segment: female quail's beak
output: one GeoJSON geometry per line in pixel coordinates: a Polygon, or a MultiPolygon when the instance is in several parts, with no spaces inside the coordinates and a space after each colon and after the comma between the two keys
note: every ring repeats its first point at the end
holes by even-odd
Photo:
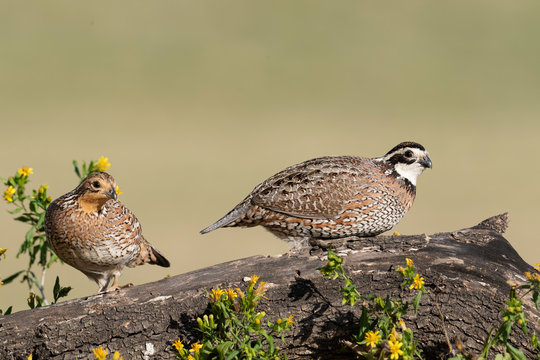
{"type": "Polygon", "coordinates": [[[112,199],[117,200],[117,195],[115,187],[112,187],[110,191],[109,190],[108,194],[112,199]]]}

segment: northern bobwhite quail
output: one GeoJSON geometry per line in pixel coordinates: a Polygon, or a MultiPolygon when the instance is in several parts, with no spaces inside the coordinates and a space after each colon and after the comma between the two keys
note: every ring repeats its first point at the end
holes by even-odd
{"type": "Polygon", "coordinates": [[[282,239],[293,242],[297,247],[306,244],[309,239],[336,238],[351,236],[374,236],[390,229],[398,223],[411,206],[415,198],[417,177],[427,168],[432,168],[432,163],[427,152],[423,146],[414,142],[402,142],[381,157],[373,158],[350,156],[324,157],[309,160],[292,166],[276,174],[255,187],[253,191],[229,213],[213,224],[201,231],[202,235],[218,228],[235,226],[248,227],[261,225],[282,239]]]}
{"type": "Polygon", "coordinates": [[[99,287],[99,292],[112,291],[119,288],[118,279],[122,270],[125,266],[132,267],[146,263],[155,264],[165,267],[169,267],[170,263],[164,256],[143,237],[141,225],[133,213],[117,200],[115,179],[107,173],[99,172],[90,174],[73,190],[53,201],[47,208],[44,222],[47,238],[53,250],[61,260],[84,273],[88,278],[95,281],[99,287]],[[106,289],[112,278],[113,280],[111,287],[106,289]]]}

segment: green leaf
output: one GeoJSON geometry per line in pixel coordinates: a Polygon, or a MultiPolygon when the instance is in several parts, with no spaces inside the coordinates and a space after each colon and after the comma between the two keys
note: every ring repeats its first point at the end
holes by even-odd
{"type": "Polygon", "coordinates": [[[12,215],[16,214],[23,210],[23,209],[24,208],[21,207],[17,208],[13,210],[8,210],[8,213],[12,215]]]}
{"type": "Polygon", "coordinates": [[[216,347],[216,351],[218,352],[220,360],[221,359],[223,359],[227,353],[229,349],[234,343],[231,341],[227,341],[223,342],[216,347]]]}
{"type": "Polygon", "coordinates": [[[532,296],[534,302],[537,309],[539,308],[539,302],[540,298],[539,294],[540,292],[538,290],[534,290],[532,296]]]}
{"type": "Polygon", "coordinates": [[[32,222],[33,220],[32,214],[26,213],[24,214],[14,218],[14,220],[22,222],[32,222]]]}
{"type": "Polygon", "coordinates": [[[38,209],[37,205],[36,205],[35,201],[30,201],[29,205],[29,209],[34,213],[36,213],[38,209]]]}
{"type": "Polygon", "coordinates": [[[511,355],[511,359],[516,360],[527,360],[526,357],[522,351],[514,347],[508,343],[506,343],[506,348],[509,354],[511,355]]]}
{"type": "Polygon", "coordinates": [[[20,270],[22,271],[17,272],[6,278],[2,280],[3,284],[5,285],[10,283],[14,280],[21,274],[25,271],[24,270],[20,270]]]}
{"type": "Polygon", "coordinates": [[[413,303],[414,313],[417,314],[418,309],[421,299],[422,292],[419,291],[415,297],[414,296],[413,303]]]}
{"type": "Polygon", "coordinates": [[[510,321],[506,321],[506,322],[502,324],[501,329],[502,327],[502,331],[500,336],[502,340],[502,342],[506,342],[508,338],[510,335],[512,328],[512,322],[510,321]]]}
{"type": "Polygon", "coordinates": [[[42,212],[40,215],[36,225],[36,228],[39,229],[41,228],[44,222],[45,214],[45,212],[42,212]]]}
{"type": "Polygon", "coordinates": [[[57,298],[57,294],[59,293],[60,287],[59,278],[57,275],[53,289],[53,294],[56,302],[57,298]]]}
{"type": "Polygon", "coordinates": [[[79,163],[75,160],[73,160],[73,162],[74,170],[77,176],[81,179],[82,179],[79,169],[78,164],[79,163]]]}
{"type": "Polygon", "coordinates": [[[231,352],[230,352],[226,358],[224,359],[226,360],[230,360],[237,359],[237,357],[241,352],[239,350],[235,350],[231,352]]]}
{"type": "Polygon", "coordinates": [[[68,294],[72,289],[71,287],[63,287],[61,286],[59,281],[59,277],[57,275],[53,290],[54,303],[57,303],[58,300],[63,297],[66,297],[68,294]]]}
{"type": "MultiPolygon", "coordinates": [[[[10,315],[12,312],[12,306],[9,306],[3,313],[3,315],[10,315]]],[[[2,314],[2,310],[0,310],[0,314],[2,314]]]]}

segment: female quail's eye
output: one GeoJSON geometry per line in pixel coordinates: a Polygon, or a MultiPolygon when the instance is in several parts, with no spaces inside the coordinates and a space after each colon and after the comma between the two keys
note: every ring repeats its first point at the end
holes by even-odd
{"type": "Polygon", "coordinates": [[[409,151],[406,151],[404,155],[409,158],[413,156],[413,152],[411,150],[407,150],[409,151]]]}
{"type": "Polygon", "coordinates": [[[97,181],[95,181],[92,183],[93,187],[98,188],[100,188],[100,183],[97,181]]]}

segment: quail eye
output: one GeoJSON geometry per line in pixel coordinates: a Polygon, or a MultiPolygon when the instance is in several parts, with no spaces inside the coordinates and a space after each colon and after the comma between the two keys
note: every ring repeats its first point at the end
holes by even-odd
{"type": "Polygon", "coordinates": [[[409,158],[413,156],[413,152],[411,150],[407,150],[404,155],[409,158]]]}
{"type": "Polygon", "coordinates": [[[100,183],[98,181],[94,181],[92,184],[92,186],[96,188],[100,188],[100,183]]]}

